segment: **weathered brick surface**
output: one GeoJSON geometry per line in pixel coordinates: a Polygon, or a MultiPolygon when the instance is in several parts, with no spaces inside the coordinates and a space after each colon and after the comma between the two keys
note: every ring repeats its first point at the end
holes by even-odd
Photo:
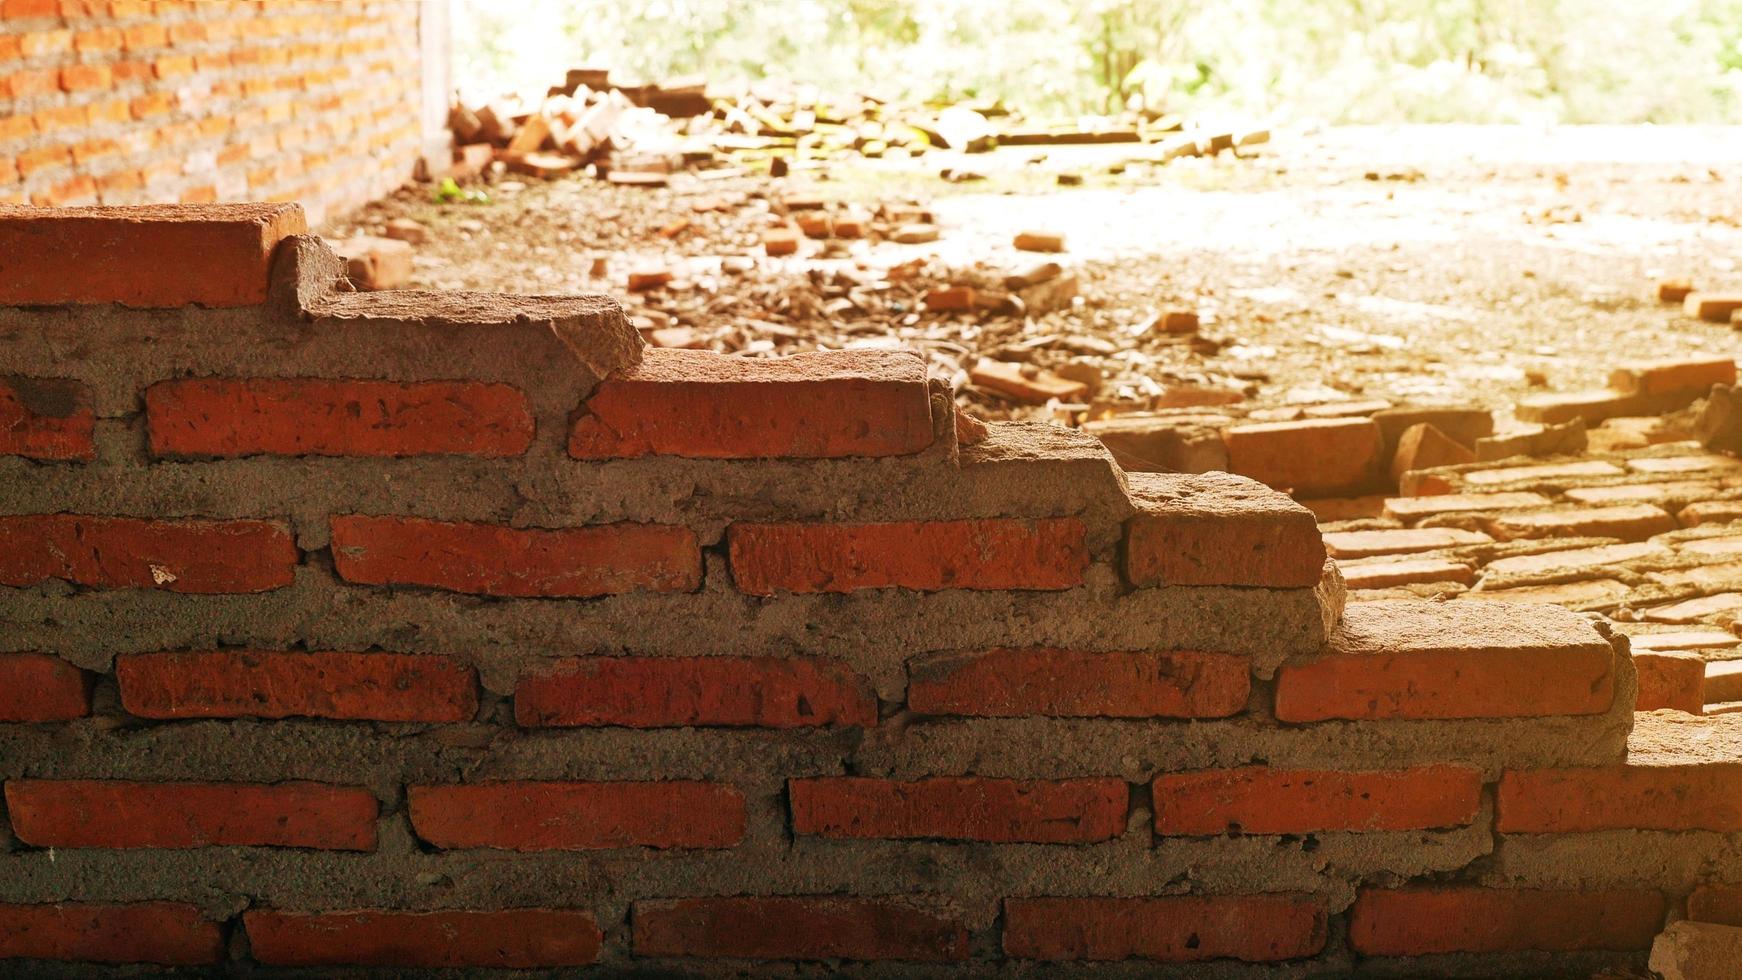
{"type": "Polygon", "coordinates": [[[1700,656],[1688,653],[1664,652],[1635,652],[1633,659],[1638,677],[1639,692],[1636,709],[1640,711],[1671,709],[1700,714],[1706,701],[1705,692],[1706,663],[1700,656]]]}
{"type": "Polygon", "coordinates": [[[43,206],[142,204],[148,202],[303,201],[318,218],[378,197],[407,180],[421,151],[424,53],[419,28],[425,14],[410,0],[300,6],[286,3],[52,2],[13,0],[0,43],[0,199],[43,206]]]}
{"type": "Polygon", "coordinates": [[[1464,603],[1437,606],[1412,603],[1377,602],[1352,605],[1324,655],[1309,662],[1285,665],[1277,677],[1275,714],[1281,721],[1298,722],[1343,719],[1520,717],[1563,714],[1593,714],[1608,710],[1613,698],[1612,649],[1588,624],[1565,611],[1526,607],[1518,610],[1464,603]]]}
{"type": "Polygon", "coordinates": [[[1139,512],[1127,522],[1124,554],[1126,575],[1134,585],[1228,585],[1282,588],[1315,586],[1324,572],[1325,549],[1312,513],[1292,500],[1253,481],[1227,475],[1131,474],[1127,479],[1139,512]]]}
{"type": "Polygon", "coordinates": [[[1584,892],[1449,886],[1361,890],[1351,913],[1349,925],[1350,943],[1357,952],[1378,956],[1412,956],[1441,953],[1476,952],[1607,950],[1640,950],[1648,948],[1663,924],[1667,903],[1656,891],[1605,890],[1584,892]]]}
{"type": "Polygon", "coordinates": [[[1617,829],[1742,831],[1742,764],[1709,763],[1702,765],[1613,766],[1570,769],[1506,771],[1498,790],[1496,826],[1503,833],[1562,833],[1617,829]]]}
{"type": "Polygon", "coordinates": [[[314,717],[384,721],[460,722],[470,720],[478,709],[474,673],[444,657],[387,653],[217,651],[125,654],[114,665],[124,707],[132,714],[147,718],[314,717]]]}
{"type": "Polygon", "coordinates": [[[922,714],[1010,717],[1030,716],[1155,718],[1162,717],[1226,717],[1246,710],[1251,685],[1249,658],[1238,655],[1198,652],[1092,652],[1052,649],[998,649],[936,655],[911,663],[907,706],[922,714]]]}
{"type": "Polygon", "coordinates": [[[1313,833],[1327,831],[1415,830],[1466,825],[1475,818],[1480,802],[1481,776],[1477,770],[1455,766],[1433,766],[1410,770],[1360,772],[1286,770],[1261,767],[1176,773],[1157,777],[1152,784],[1156,833],[1176,835],[1313,833]]]}
{"type": "MultiPolygon", "coordinates": [[[[175,966],[217,965],[225,955],[220,923],[206,919],[196,906],[181,903],[145,902],[125,904],[73,903],[31,905],[0,904],[0,961],[25,959],[175,966]]],[[[22,972],[24,964],[13,964],[22,972]]]]}
{"type": "Polygon", "coordinates": [[[841,838],[935,838],[994,842],[1085,843],[1111,839],[1123,832],[1129,803],[1128,787],[1122,780],[1089,778],[1051,781],[1022,781],[968,777],[939,777],[910,783],[873,778],[830,777],[794,780],[789,784],[794,832],[841,838]]]}
{"type": "Polygon", "coordinates": [[[418,912],[371,910],[300,913],[271,910],[248,911],[243,919],[253,957],[263,963],[285,967],[380,966],[391,967],[528,969],[588,965],[597,958],[603,936],[592,913],[585,910],[518,908],[488,911],[459,910],[418,912]]]}
{"type": "Polygon", "coordinates": [[[958,921],[894,898],[760,896],[705,898],[636,902],[632,915],[634,953],[647,957],[720,957],[751,960],[960,961],[969,957],[968,930],[958,921]]]}
{"type": "Polygon", "coordinates": [[[1222,431],[1232,471],[1276,488],[1291,490],[1304,495],[1327,494],[1361,486],[1376,478],[1384,442],[1378,425],[1366,417],[1236,425],[1222,431]]]}
{"type": "Polygon", "coordinates": [[[78,382],[51,378],[0,377],[0,455],[17,455],[39,460],[60,461],[88,461],[95,458],[94,421],[89,389],[78,382]]]}
{"type": "Polygon", "coordinates": [[[733,524],[728,535],[733,578],[741,592],[766,596],[781,591],[800,593],[839,593],[865,589],[897,587],[918,590],[967,589],[1060,590],[1079,585],[1089,561],[1082,522],[1067,517],[1027,520],[998,519],[868,524],[733,524]]]}
{"type": "Polygon", "coordinates": [[[182,457],[259,455],[399,456],[457,454],[495,457],[520,455],[533,438],[534,421],[525,395],[508,385],[461,382],[392,383],[383,381],[302,379],[189,379],[159,383],[146,390],[147,431],[151,449],[157,455],[182,457]]]}
{"type": "Polygon", "coordinates": [[[1585,536],[1590,537],[1613,537],[1628,541],[1636,541],[1677,528],[1676,520],[1659,507],[1647,503],[1604,507],[1589,507],[1533,513],[1504,514],[1487,522],[1491,533],[1503,540],[1585,536]]]}
{"type": "Polygon", "coordinates": [[[34,653],[0,654],[0,722],[47,722],[68,720],[85,716],[89,712],[91,676],[54,656],[34,653]]]}
{"type": "Polygon", "coordinates": [[[1696,921],[1716,923],[1742,927],[1742,885],[1726,883],[1703,885],[1694,889],[1687,899],[1686,910],[1688,918],[1696,921]]]}
{"type": "Polygon", "coordinates": [[[156,520],[64,514],[0,516],[0,586],[32,586],[55,579],[93,588],[157,588],[179,593],[246,593],[266,591],[290,585],[299,556],[285,524],[256,520],[156,520]]]}
{"type": "Polygon", "coordinates": [[[375,847],[377,800],[365,790],[304,782],[258,785],[238,783],[154,783],[90,780],[14,780],[6,782],[4,792],[14,831],[21,841],[38,846],[70,848],[190,848],[233,845],[295,847],[337,850],[371,850],[375,847]]]}
{"type": "Polygon", "coordinates": [[[1285,895],[1253,895],[1245,896],[1182,896],[1147,898],[1011,898],[1004,903],[1003,950],[1015,959],[1055,961],[1112,961],[1134,959],[1176,963],[1229,959],[1251,962],[1270,962],[1311,957],[1326,945],[1326,911],[1321,902],[1308,898],[1285,895]]]}
{"type": "Polygon", "coordinates": [[[358,584],[423,586],[467,593],[503,596],[585,597],[642,590],[665,592],[693,590],[700,585],[701,561],[695,534],[686,528],[643,524],[619,524],[557,529],[526,529],[401,517],[348,515],[331,518],[334,564],[342,578],[358,584]]]}
{"type": "Polygon", "coordinates": [[[1618,390],[1653,395],[1674,391],[1693,391],[1703,396],[1714,384],[1734,384],[1737,378],[1736,362],[1731,356],[1693,359],[1666,359],[1630,362],[1615,369],[1609,379],[1610,386],[1618,390]]]}
{"type": "Polygon", "coordinates": [[[651,350],[639,366],[604,382],[589,398],[574,423],[568,449],[576,458],[597,459],[654,455],[723,459],[770,458],[819,458],[904,455],[920,452],[934,440],[924,363],[906,352],[851,352],[846,356],[802,354],[775,360],[732,358],[705,351],[651,350]]]}
{"type": "Polygon", "coordinates": [[[268,267],[273,249],[282,238],[308,231],[303,211],[295,205],[248,204],[213,207],[166,206],[149,209],[89,209],[65,214],[0,204],[0,305],[85,304],[117,303],[138,307],[174,307],[194,304],[217,307],[256,305],[266,301],[268,267]]]}
{"type": "Polygon", "coordinates": [[[411,786],[407,793],[412,826],[420,838],[439,848],[491,848],[516,851],[579,850],[637,847],[666,848],[718,848],[734,846],[743,838],[745,823],[744,798],[734,787],[708,782],[669,781],[661,782],[504,782],[443,786],[411,786]]]}
{"type": "Polygon", "coordinates": [[[594,657],[571,660],[545,673],[523,679],[515,690],[515,718],[522,726],[622,726],[634,728],[709,726],[780,728],[841,725],[873,726],[877,721],[877,703],[866,680],[835,662],[762,657],[641,658],[594,657]]]}

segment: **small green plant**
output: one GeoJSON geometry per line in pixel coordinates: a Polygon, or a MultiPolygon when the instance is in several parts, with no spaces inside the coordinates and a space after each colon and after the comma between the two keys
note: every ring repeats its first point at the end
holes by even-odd
{"type": "Polygon", "coordinates": [[[433,196],[437,203],[451,203],[484,204],[490,201],[489,195],[481,190],[462,188],[452,177],[442,179],[433,196]]]}

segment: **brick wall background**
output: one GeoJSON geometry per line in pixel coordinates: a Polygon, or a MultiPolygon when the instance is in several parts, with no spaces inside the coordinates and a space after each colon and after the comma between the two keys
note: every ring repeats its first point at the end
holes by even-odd
{"type": "Polygon", "coordinates": [[[1638,678],[1624,638],[1557,606],[1399,601],[1350,604],[1309,511],[1255,481],[1230,475],[1125,474],[1092,436],[1046,425],[965,421],[913,353],[870,349],[759,359],[646,348],[611,299],[335,291],[340,265],[290,205],[61,211],[0,206],[0,975],[103,976],[96,964],[161,963],[272,977],[339,965],[484,969],[598,964],[614,975],[805,975],[807,962],[862,975],[1207,976],[1581,976],[1639,966],[1668,920],[1742,921],[1742,717],[1635,712],[1638,678]]]}
{"type": "Polygon", "coordinates": [[[0,0],[0,202],[56,206],[228,201],[300,201],[315,221],[382,195],[407,180],[425,147],[423,113],[426,83],[419,38],[423,4],[410,0],[349,0],[339,3],[304,0],[118,0],[0,0]]]}

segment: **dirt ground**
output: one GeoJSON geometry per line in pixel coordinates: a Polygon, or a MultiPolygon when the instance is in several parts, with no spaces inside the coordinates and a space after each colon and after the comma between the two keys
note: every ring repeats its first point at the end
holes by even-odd
{"type": "Polygon", "coordinates": [[[836,160],[777,179],[761,175],[707,181],[677,172],[668,188],[617,187],[587,176],[497,179],[486,204],[433,204],[428,187],[413,186],[324,231],[333,236],[380,231],[389,217],[412,217],[431,229],[416,253],[413,286],[532,293],[602,291],[620,297],[645,327],[692,327],[676,341],[751,354],[898,342],[925,349],[964,389],[963,400],[987,416],[1049,414],[968,386],[965,370],[980,355],[1056,367],[1069,361],[1094,364],[1108,381],[1100,397],[1127,412],[1160,406],[1163,392],[1207,386],[1244,391],[1247,408],[1377,398],[1399,401],[1471,401],[1502,411],[1527,392],[1601,387],[1612,362],[1625,357],[1721,355],[1738,345],[1730,328],[1697,322],[1655,301],[1658,276],[1688,276],[1702,289],[1742,287],[1742,134],[1725,128],[1412,126],[1276,132],[1271,143],[1216,157],[1133,164],[1134,146],[1005,148],[971,156],[935,152],[912,160],[836,160]],[[932,210],[942,233],[937,243],[904,245],[877,239],[805,241],[798,258],[765,257],[760,237],[794,194],[871,207],[911,201],[932,210]],[[1080,275],[1082,299],[1073,307],[1044,316],[928,313],[919,302],[926,287],[989,279],[1052,257],[1080,275]],[[1199,342],[1140,329],[1158,310],[1197,309],[1202,322],[1199,342]],[[1027,228],[1064,232],[1068,251],[1055,257],[1014,251],[1011,236],[1027,228]],[[631,294],[628,273],[662,266],[677,275],[671,287],[631,294]],[[1060,173],[1082,178],[1081,186],[1060,186],[1060,173]]]}

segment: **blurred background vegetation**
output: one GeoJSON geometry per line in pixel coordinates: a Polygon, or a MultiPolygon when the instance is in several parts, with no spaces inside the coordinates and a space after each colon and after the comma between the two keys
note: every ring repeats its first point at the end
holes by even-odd
{"type": "Polygon", "coordinates": [[[590,65],[653,81],[697,72],[719,83],[767,78],[815,85],[823,93],[864,92],[908,100],[999,99],[1032,115],[1066,117],[1132,107],[1156,111],[1349,123],[1400,122],[1742,123],[1742,0],[638,0],[454,0],[456,74],[469,99],[516,91],[539,95],[571,66],[590,65]]]}

